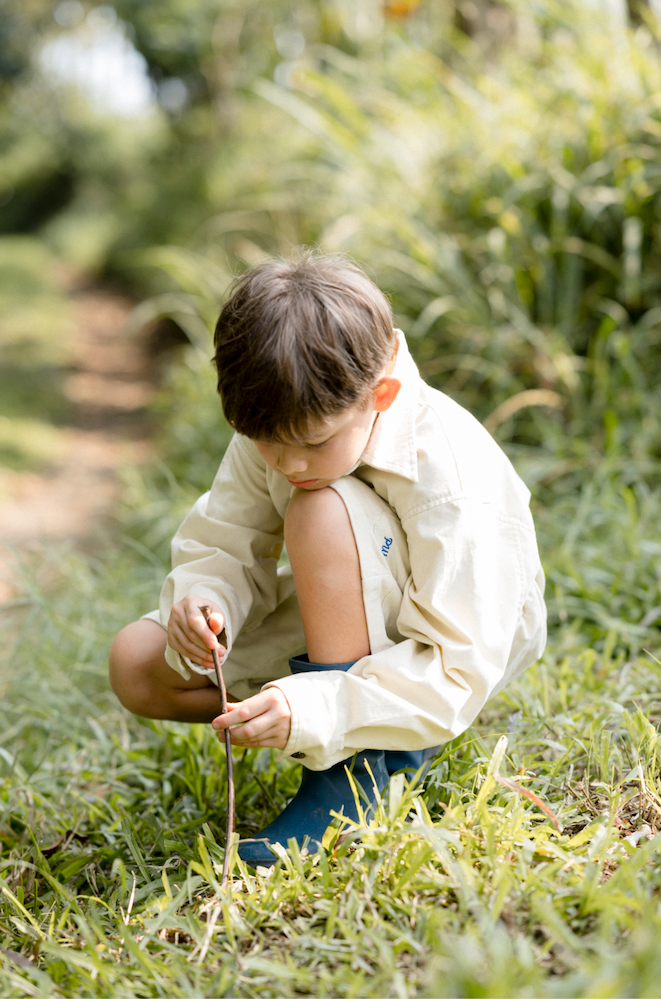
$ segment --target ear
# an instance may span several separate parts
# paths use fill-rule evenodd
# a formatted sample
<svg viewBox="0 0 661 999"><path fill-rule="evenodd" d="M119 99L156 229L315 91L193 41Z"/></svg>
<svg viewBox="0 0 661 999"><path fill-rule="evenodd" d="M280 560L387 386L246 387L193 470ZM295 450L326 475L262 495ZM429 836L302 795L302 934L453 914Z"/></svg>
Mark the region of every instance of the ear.
<svg viewBox="0 0 661 999"><path fill-rule="evenodd" d="M375 390L375 400L373 409L377 412L384 412L388 410L394 402L401 388L401 381L397 378L391 375L384 375L378 380Z"/></svg>

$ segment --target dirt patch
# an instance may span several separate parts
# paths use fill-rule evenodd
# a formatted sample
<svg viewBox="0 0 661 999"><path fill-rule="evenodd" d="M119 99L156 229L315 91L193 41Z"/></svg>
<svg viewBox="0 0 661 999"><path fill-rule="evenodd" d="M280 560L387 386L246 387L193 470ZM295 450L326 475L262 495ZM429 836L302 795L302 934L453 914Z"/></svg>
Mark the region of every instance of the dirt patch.
<svg viewBox="0 0 661 999"><path fill-rule="evenodd" d="M19 472L0 467L0 602L16 595L15 576L16 559L37 550L46 539L91 540L106 521L121 488L117 471L128 462L143 462L150 454L150 419L146 407L156 385L155 367L149 356L147 336L128 331L125 321L134 303L103 289L86 289L72 292L75 317L74 360L64 379L64 392L70 404L70 417L60 433L61 444L52 462L41 472Z"/></svg>

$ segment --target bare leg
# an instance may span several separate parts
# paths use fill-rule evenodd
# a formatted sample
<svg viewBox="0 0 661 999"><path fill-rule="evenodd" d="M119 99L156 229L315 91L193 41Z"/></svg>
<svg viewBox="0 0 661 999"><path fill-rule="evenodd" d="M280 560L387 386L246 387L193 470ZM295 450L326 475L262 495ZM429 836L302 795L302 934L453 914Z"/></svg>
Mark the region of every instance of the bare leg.
<svg viewBox="0 0 661 999"><path fill-rule="evenodd" d="M359 558L349 517L343 501L338 493L329 487L309 492L299 490L293 496L287 511L285 523L285 541L294 576L310 662L326 664L354 661L370 653L368 630L363 601Z"/></svg>
<svg viewBox="0 0 661 999"><path fill-rule="evenodd" d="M190 680L186 680L168 665L164 657L167 638L165 630L152 620L139 620L125 627L116 637L111 647L109 661L111 685L122 704L135 714L145 717L193 722L211 722L220 712L218 688L205 676L192 671Z"/></svg>
<svg viewBox="0 0 661 999"><path fill-rule="evenodd" d="M350 520L342 499L331 487L311 492L298 491L290 502L285 521L285 538L295 580L310 661L323 664L354 661L371 652L363 602L359 560ZM185 680L165 662L166 632L152 620L139 620L127 626L116 636L110 651L110 682L121 703L133 713L146 717L195 722L210 722L219 714L218 688L205 676L192 672L190 680Z"/></svg>

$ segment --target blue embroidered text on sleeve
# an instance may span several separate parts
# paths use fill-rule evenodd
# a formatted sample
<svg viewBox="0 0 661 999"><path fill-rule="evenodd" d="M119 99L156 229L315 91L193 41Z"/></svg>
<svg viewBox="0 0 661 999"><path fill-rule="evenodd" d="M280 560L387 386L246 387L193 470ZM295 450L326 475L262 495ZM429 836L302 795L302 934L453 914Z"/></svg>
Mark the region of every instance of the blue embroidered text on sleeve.
<svg viewBox="0 0 661 999"><path fill-rule="evenodd" d="M390 548L394 539L385 537L384 539L384 543L382 546L381 550L385 557L387 557Z"/></svg>

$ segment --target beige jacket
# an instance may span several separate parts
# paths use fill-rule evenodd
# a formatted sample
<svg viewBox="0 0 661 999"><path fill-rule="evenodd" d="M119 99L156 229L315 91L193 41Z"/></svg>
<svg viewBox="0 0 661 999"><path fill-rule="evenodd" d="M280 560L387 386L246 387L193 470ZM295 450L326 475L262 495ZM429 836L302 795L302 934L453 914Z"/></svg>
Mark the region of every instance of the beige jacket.
<svg viewBox="0 0 661 999"><path fill-rule="evenodd" d="M540 656L546 642L546 612L543 600L544 583L529 506L529 492L489 433L465 409L423 382L409 352L401 332L394 374L403 386L393 406L378 418L359 467L351 473L370 485L394 510L406 533L412 570L404 591L397 625L402 641L358 661L348 672L298 674L271 681L284 692L292 710L291 734L285 754L304 753L310 769L323 769L363 748L418 749L449 741L468 727L490 697ZM267 467L250 440L235 434L209 493L198 502L173 541L173 570L164 584L160 605L161 621L166 625L172 604L191 593L214 600L225 612L229 645L243 627L252 627L274 609L277 555L283 539L283 520L293 489L283 476ZM187 675L178 656L168 647L167 657L172 667Z"/></svg>

